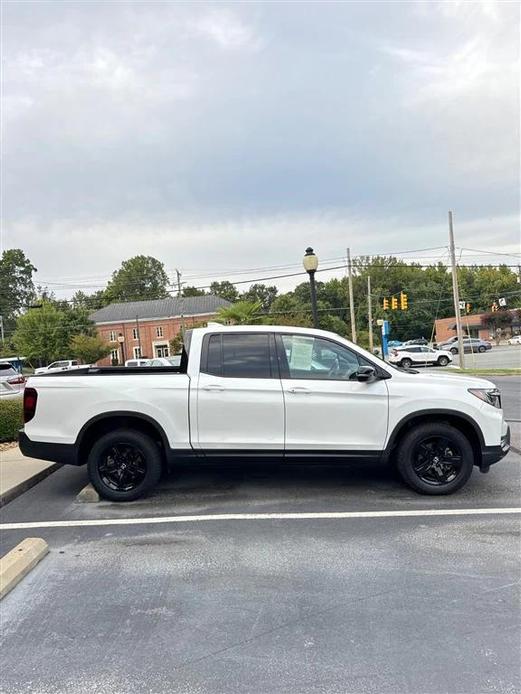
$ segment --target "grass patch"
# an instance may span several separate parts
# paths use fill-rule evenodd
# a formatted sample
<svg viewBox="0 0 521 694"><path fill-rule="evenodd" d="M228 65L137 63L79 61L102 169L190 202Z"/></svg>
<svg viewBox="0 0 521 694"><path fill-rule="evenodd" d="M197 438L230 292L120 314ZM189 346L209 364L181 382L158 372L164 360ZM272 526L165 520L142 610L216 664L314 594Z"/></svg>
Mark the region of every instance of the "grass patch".
<svg viewBox="0 0 521 694"><path fill-rule="evenodd" d="M8 442L18 440L18 432L23 424L23 404L21 399L17 400L10 400L0 401L0 442Z"/></svg>

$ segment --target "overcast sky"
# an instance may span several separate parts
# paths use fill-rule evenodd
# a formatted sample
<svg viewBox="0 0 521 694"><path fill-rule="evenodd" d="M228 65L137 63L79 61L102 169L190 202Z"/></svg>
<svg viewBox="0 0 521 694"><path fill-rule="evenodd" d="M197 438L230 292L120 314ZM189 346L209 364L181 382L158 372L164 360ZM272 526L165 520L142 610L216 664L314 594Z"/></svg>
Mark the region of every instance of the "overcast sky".
<svg viewBox="0 0 521 694"><path fill-rule="evenodd" d="M123 259L142 252L160 258L171 273L178 266L189 284L206 285L210 273L233 279L230 270L299 264L305 247L312 244L324 265L338 264L348 245L354 255L441 246L447 244L447 209L454 208L457 245L512 253L519 252L519 4L506 2L266 2L262 3L138 2L10 2L3 2L3 123L4 133L2 247L22 247L38 269L37 280L70 294L76 286L100 286ZM467 253L462 258L482 261L486 256ZM271 274L253 271L235 279ZM420 254L434 259L442 250Z"/></svg>

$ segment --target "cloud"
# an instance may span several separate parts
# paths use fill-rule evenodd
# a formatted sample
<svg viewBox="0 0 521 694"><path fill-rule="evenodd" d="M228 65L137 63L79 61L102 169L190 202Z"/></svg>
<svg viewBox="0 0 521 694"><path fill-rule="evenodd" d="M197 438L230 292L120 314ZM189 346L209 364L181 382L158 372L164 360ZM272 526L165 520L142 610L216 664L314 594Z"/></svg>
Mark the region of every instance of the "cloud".
<svg viewBox="0 0 521 694"><path fill-rule="evenodd" d="M194 34L208 38L225 51L235 51L244 49L251 50L257 50L262 46L262 42L251 27L243 21L229 9L216 9L208 12L197 18L191 25Z"/></svg>
<svg viewBox="0 0 521 694"><path fill-rule="evenodd" d="M5 8L3 117L5 125L2 238L4 245L24 247L45 278L60 277L62 255L67 252L69 274L110 273L122 259L142 251L160 256L166 263L205 268L216 262L255 267L299 258L306 245L320 246L327 256L339 256L346 245L371 250L436 245L436 234L445 235L446 209L455 208L458 220L471 225L475 236L467 245L486 248L492 241L486 225L473 220L513 220L519 212L519 130L518 45L519 9L507 3L409 3L398 8L393 3L276 3L101 3L75 2L7 3ZM519 227L510 221L493 246L511 248L518 238Z"/></svg>

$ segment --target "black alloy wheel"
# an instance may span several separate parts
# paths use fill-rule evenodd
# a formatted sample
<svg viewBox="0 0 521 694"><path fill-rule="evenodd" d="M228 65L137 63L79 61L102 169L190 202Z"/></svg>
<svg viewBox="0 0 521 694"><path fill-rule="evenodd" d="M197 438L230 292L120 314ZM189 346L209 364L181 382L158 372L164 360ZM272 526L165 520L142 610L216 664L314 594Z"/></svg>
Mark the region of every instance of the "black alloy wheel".
<svg viewBox="0 0 521 694"><path fill-rule="evenodd" d="M486 348L482 345L481 344L478 348L478 352L482 353L486 351Z"/></svg>
<svg viewBox="0 0 521 694"><path fill-rule="evenodd" d="M462 466L462 454L457 444L451 441L448 437L440 436L433 436L422 440L416 445L413 451L412 467L418 478L427 484L438 486L448 484L455 480Z"/></svg>
<svg viewBox="0 0 521 694"><path fill-rule="evenodd" d="M159 444L147 434L130 429L122 428L107 433L94 443L88 456L87 465L89 480L101 497L114 501L132 501L144 495L154 487L160 479L163 467L163 455Z"/></svg>
<svg viewBox="0 0 521 694"><path fill-rule="evenodd" d="M143 452L137 447L122 442L109 446L98 459L98 470L103 483L109 488L118 492L127 492L136 489L143 481L145 477L147 464Z"/></svg>
<svg viewBox="0 0 521 694"><path fill-rule="evenodd" d="M452 493L463 487L471 476L475 460L474 451L470 442L466 435L456 427L444 421L428 421L411 427L403 436L396 450L394 458L397 470L404 482L418 493L433 495L443 495Z"/></svg>

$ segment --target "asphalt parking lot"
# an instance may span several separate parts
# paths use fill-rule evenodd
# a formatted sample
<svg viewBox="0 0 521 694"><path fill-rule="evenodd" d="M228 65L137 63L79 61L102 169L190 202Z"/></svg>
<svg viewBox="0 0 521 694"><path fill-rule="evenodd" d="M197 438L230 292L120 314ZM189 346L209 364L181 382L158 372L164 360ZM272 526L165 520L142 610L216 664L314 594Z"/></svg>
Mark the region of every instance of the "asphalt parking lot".
<svg viewBox="0 0 521 694"><path fill-rule="evenodd" d="M345 468L284 466L206 470L187 468L168 476L150 498L129 504L78 504L74 497L86 482L85 469L63 468L2 509L2 554L26 536L44 537L52 552L1 603L1 691L6 693L163 692L195 693L348 692L467 693L520 691L520 514L509 511L520 507L521 457L514 450L485 476L475 470L468 485L458 494L444 498L422 497L404 488L388 468L354 464ZM18 527L32 520L37 527ZM506 395L509 408L516 404Z"/></svg>

